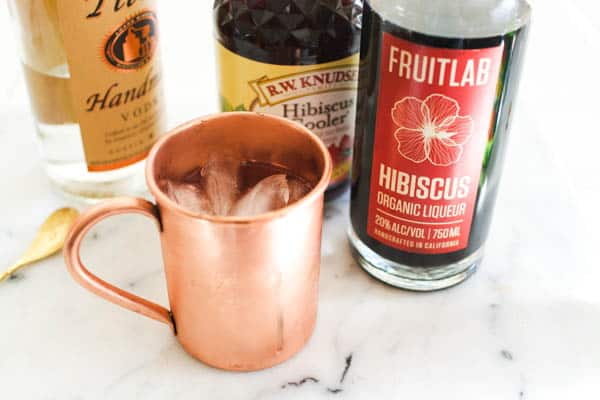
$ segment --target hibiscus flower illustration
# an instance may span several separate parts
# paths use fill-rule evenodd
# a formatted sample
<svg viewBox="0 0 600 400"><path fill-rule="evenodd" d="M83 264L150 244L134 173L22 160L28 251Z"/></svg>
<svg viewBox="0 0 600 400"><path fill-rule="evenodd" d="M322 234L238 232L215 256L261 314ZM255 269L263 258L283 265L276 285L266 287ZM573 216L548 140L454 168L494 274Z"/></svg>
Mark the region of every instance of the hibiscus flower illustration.
<svg viewBox="0 0 600 400"><path fill-rule="evenodd" d="M435 166L447 166L457 163L461 158L464 146L472 136L474 123L470 116L459 116L460 108L456 100L440 94L433 94L422 101L415 97L407 97L396 103L392 110L392 120L398 128L394 135L398 143L398 151L403 157L416 163L422 163L428 159Z"/></svg>

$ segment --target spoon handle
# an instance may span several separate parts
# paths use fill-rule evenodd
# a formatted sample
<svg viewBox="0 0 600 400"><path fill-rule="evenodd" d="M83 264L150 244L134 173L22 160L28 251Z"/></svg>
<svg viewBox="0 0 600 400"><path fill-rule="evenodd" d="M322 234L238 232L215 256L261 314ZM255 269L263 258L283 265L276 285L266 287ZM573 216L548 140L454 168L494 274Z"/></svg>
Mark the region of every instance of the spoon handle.
<svg viewBox="0 0 600 400"><path fill-rule="evenodd" d="M16 272L27 264L21 261L19 261L10 267L0 275L0 283L1 283L8 279L12 274Z"/></svg>

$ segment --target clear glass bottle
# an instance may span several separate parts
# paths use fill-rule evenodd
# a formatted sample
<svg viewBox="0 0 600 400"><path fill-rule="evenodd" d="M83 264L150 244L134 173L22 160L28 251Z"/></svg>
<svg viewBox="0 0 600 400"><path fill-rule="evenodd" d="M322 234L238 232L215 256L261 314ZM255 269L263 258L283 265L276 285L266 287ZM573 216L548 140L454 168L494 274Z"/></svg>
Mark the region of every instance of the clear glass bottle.
<svg viewBox="0 0 600 400"><path fill-rule="evenodd" d="M525 0L366 0L364 8L354 162L352 183L350 240L357 260L366 271L382 281L401 288L423 291L441 289L462 282L474 272L482 259L500 179L523 56L531 9Z"/></svg>
<svg viewBox="0 0 600 400"><path fill-rule="evenodd" d="M76 2L69 0L9 0L9 7L17 28L24 71L36 124L40 148L48 176L61 191L72 197L94 200L123 194L142 193L145 188L143 177L143 159L154 142L164 131L164 122L158 48L158 35L153 1L136 2L123 0Z"/></svg>

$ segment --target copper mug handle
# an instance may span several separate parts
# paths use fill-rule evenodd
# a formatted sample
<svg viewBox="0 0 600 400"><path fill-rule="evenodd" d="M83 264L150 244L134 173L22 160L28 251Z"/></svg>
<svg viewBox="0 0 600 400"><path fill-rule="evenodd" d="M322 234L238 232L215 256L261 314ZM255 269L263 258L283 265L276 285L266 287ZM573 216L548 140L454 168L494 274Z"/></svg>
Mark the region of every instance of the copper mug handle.
<svg viewBox="0 0 600 400"><path fill-rule="evenodd" d="M72 228L65 243L64 256L69 271L75 280L82 286L97 295L115 304L163 323L169 325L173 333L176 334L175 324L170 311L163 307L112 285L92 274L83 264L80 257L80 249L82 241L91 228L102 220L114 215L129 213L142 214L155 220L160 231L162 232L162 225L160 215L157 207L148 201L137 198L117 198L98 205L91 208L80 216Z"/></svg>

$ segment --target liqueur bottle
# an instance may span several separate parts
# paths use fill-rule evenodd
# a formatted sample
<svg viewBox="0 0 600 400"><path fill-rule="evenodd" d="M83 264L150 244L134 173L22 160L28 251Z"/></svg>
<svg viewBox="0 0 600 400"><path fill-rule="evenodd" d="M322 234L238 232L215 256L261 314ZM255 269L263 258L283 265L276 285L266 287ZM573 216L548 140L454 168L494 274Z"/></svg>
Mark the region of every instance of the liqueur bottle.
<svg viewBox="0 0 600 400"><path fill-rule="evenodd" d="M475 271L482 258L499 184L523 56L531 9L525 0L366 0L364 6L359 86L351 202L351 226L349 234L355 256L363 268L378 279L401 288L424 291L440 289L462 282Z"/></svg>
<svg viewBox="0 0 600 400"><path fill-rule="evenodd" d="M215 0L214 7L219 67L222 111L254 111L278 115L301 123L320 137L329 149L334 162L334 171L328 199L340 194L348 187L355 118L358 63L362 7L362 0Z"/></svg>
<svg viewBox="0 0 600 400"><path fill-rule="evenodd" d="M129 193L143 191L143 160L151 147L164 130L161 82L161 70L159 64L157 20L154 0L9 0L10 11L16 21L23 65L42 154L47 172L52 182L68 195L86 199L95 199Z"/></svg>

